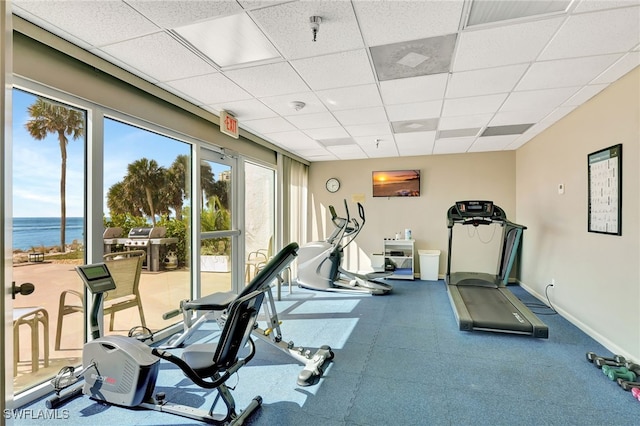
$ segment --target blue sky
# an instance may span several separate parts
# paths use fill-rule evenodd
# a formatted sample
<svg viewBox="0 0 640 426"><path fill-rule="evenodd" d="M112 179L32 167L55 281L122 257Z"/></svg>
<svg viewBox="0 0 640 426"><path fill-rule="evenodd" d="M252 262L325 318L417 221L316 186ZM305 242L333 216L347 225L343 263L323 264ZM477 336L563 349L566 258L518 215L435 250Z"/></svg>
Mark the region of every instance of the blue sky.
<svg viewBox="0 0 640 426"><path fill-rule="evenodd" d="M13 217L60 217L60 173L61 161L59 144L56 135L51 134L41 141L35 140L24 127L29 118L27 109L37 98L30 94L14 89L13 94ZM122 180L125 175L128 164L143 157L155 160L160 166L169 167L179 154L189 155L190 149L188 144L112 120L105 120L105 142L104 179L105 193L115 183ZM66 208L68 217L80 217L84 215L84 140L69 139L67 150Z"/></svg>

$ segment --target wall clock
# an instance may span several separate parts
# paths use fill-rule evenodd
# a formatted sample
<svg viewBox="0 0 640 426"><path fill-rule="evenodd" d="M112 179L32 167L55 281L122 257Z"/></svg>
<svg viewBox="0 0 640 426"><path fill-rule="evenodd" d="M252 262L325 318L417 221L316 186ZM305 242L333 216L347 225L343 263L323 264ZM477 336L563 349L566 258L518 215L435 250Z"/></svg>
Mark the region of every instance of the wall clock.
<svg viewBox="0 0 640 426"><path fill-rule="evenodd" d="M340 183L338 179L336 178L331 178L327 180L325 185L328 192L334 193L338 191L340 187Z"/></svg>

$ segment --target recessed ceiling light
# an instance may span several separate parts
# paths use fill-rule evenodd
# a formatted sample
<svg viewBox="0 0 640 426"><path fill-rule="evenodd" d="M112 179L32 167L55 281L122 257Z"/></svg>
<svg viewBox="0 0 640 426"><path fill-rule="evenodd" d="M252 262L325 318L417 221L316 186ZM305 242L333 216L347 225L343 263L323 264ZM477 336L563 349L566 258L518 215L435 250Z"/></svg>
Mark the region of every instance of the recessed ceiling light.
<svg viewBox="0 0 640 426"><path fill-rule="evenodd" d="M280 54L248 15L242 13L175 28L172 32L207 57L220 67L226 67L280 58Z"/></svg>
<svg viewBox="0 0 640 426"><path fill-rule="evenodd" d="M501 21L564 12L567 10L573 0L521 0L517 1L513 0L473 0L466 27L491 23Z"/></svg>
<svg viewBox="0 0 640 426"><path fill-rule="evenodd" d="M429 57L414 52L410 52L397 62L397 64L404 65L409 67L414 68L419 65L425 61L429 59Z"/></svg>

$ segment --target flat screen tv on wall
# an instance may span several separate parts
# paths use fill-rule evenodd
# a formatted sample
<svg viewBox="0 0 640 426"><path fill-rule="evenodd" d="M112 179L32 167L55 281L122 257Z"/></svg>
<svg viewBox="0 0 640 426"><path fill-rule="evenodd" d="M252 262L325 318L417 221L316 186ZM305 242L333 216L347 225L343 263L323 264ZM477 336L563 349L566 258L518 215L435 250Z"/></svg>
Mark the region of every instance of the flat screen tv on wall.
<svg viewBox="0 0 640 426"><path fill-rule="evenodd" d="M373 197L416 197L420 196L420 170L394 170L390 171L372 171L373 193Z"/></svg>

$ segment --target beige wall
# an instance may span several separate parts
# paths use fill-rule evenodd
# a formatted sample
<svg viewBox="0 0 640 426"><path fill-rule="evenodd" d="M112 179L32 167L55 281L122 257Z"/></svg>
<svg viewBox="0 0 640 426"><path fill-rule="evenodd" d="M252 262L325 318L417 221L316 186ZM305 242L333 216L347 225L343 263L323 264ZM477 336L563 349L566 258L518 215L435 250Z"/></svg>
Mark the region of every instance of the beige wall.
<svg viewBox="0 0 640 426"><path fill-rule="evenodd" d="M640 251L639 206L640 68L636 68L597 96L518 150L516 157L516 195L517 219L528 225L529 229L525 234L522 263L522 283L527 289L540 296L551 279L555 279L555 286L549 292L552 303L562 314L613 351L640 361ZM623 145L622 237L587 232L587 154L619 143ZM557 187L561 182L566 186L565 195L558 195Z"/></svg>
<svg viewBox="0 0 640 426"><path fill-rule="evenodd" d="M333 204L339 215L344 216L343 199L347 199L352 217L357 215L357 208L351 197L360 195L364 197L363 205L366 213L366 223L362 232L346 251L345 266L348 270L371 270L371 255L382 251L383 239L407 228L412 229L412 235L416 242L416 249L432 249L441 250L440 263L440 277L446 272L446 259L448 236L446 213L455 201L463 199L485 199L492 200L504 209L509 217L515 216L515 151L501 152L377 159L312 163L310 167L309 186L310 201L309 222L311 226L307 237L312 241L326 238L333 228L329 220L328 206ZM454 245L452 270L466 270L496 273L501 230L493 227L480 227L475 235L469 236L472 231L458 225L454 230ZM372 198L372 170L420 169L421 173L421 196L413 198ZM324 187L326 180L331 177L337 177L342 185L337 193L331 194ZM492 240L492 244L484 244L479 241ZM416 268L419 269L419 262L416 258Z"/></svg>

